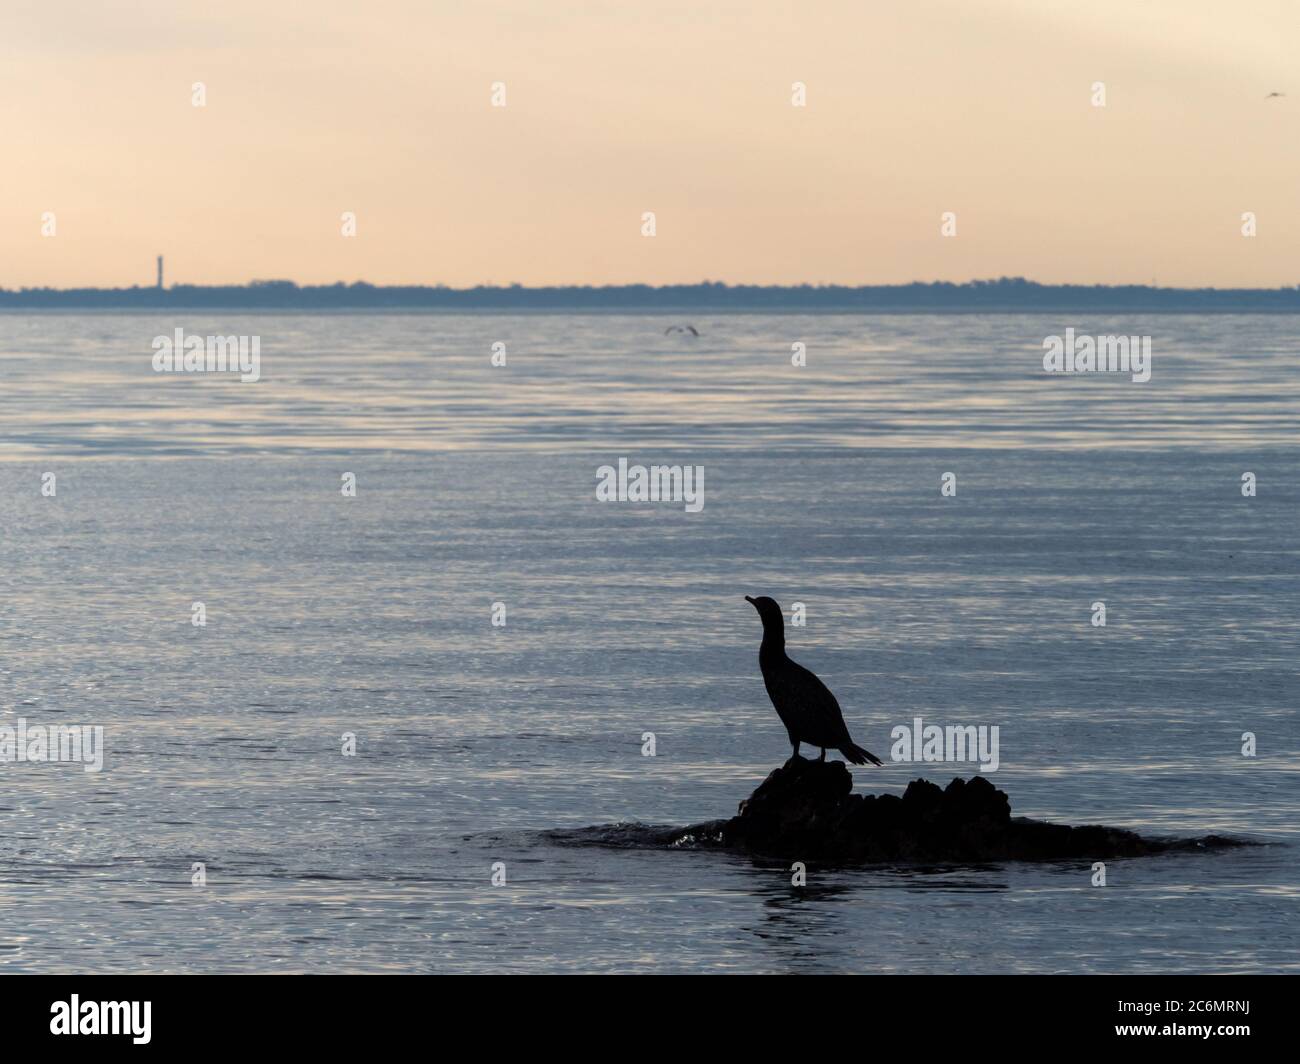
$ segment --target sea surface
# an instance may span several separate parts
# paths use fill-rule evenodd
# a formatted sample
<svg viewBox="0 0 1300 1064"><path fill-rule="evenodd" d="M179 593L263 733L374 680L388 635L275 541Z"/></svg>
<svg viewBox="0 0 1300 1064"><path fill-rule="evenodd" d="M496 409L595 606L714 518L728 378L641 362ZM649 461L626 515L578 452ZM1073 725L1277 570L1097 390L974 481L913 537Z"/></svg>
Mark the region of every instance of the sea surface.
<svg viewBox="0 0 1300 1064"><path fill-rule="evenodd" d="M0 724L102 726L104 769L32 761L0 763L0 972L1296 972L1300 963L1300 319L1287 316L1148 317L659 315L216 315L0 314ZM900 793L911 779L975 775L979 765L893 762L891 730L913 722L999 727L999 766L988 777L1009 794L1014 814L1178 836L1231 834L1263 845L1108 862L1102 887L1089 863L833 868L810 862L802 887L786 863L707 851L558 845L547 831L621 823L681 825L727 816L790 752L757 670L759 623L744 594L804 604L806 624L788 629L789 651L836 692L853 736L887 765L853 770L858 791ZM1152 376L1045 374L1043 339L1065 331L1151 336ZM260 337L261 378L154 373L152 340L175 331ZM599 467L619 462L703 466L704 505L596 501ZM699 337L664 331L690 321Z"/></svg>

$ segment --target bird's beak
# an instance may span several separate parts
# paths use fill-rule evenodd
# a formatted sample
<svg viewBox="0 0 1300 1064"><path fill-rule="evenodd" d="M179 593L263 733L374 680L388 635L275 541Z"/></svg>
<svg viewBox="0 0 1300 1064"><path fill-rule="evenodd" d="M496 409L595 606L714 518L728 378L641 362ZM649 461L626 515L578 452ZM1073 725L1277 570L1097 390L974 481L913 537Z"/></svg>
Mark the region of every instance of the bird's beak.
<svg viewBox="0 0 1300 1064"><path fill-rule="evenodd" d="M755 601L752 597L747 595L744 599L752 605L756 605Z"/></svg>

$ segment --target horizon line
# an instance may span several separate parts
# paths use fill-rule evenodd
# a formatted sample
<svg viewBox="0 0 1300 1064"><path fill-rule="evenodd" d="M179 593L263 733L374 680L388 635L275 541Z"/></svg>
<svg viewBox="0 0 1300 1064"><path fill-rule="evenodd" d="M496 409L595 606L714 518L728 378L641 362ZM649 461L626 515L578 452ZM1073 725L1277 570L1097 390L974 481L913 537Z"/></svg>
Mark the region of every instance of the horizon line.
<svg viewBox="0 0 1300 1064"><path fill-rule="evenodd" d="M1184 293L1289 293L1300 289L1300 281L1293 285L1221 287L1213 285L1161 285L1157 283L1105 282L1042 282L1019 276L1004 275L963 281L921 280L869 283L806 281L783 283L734 282L709 280L654 283L639 281L599 283L564 282L525 285L518 282L481 282L471 285L454 286L439 282L378 283L362 280L301 283L289 278L255 278L242 282L156 284L4 287L0 285L0 295L37 294L108 293L240 290L306 291L348 289L384 291L425 291L445 293L496 292L612 291L641 290L656 292L683 289L703 289L727 291L829 291L860 292L923 288L964 289L1010 288L1060 290L1103 290Z"/></svg>
<svg viewBox="0 0 1300 1064"><path fill-rule="evenodd" d="M0 311L205 310L306 312L381 311L424 313L483 311L585 312L860 313L1300 313L1300 285L1274 288L1180 288L1151 285L1047 285L1018 276L958 282L938 281L855 286L838 284L734 285L719 281L655 285L647 284L526 286L518 283L457 288L441 285L378 285L364 281L303 285L288 279L255 279L240 285L135 285L125 288L52 288L0 289Z"/></svg>

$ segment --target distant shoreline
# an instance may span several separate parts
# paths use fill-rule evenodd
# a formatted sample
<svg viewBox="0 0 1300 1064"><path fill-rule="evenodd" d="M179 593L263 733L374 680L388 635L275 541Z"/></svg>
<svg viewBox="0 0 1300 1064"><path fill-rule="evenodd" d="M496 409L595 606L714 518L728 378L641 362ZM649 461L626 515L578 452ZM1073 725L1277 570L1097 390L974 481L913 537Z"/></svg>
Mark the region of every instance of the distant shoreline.
<svg viewBox="0 0 1300 1064"><path fill-rule="evenodd" d="M221 310L324 313L370 312L411 313L514 312L691 314L704 312L723 313L958 314L1007 313L1300 314L1300 287L1265 289L1166 288L1151 286L1040 285L1023 279L1003 279L992 281L870 286L733 286L708 282L694 285L552 286L548 287L488 286L459 289L430 286L377 286L364 283L301 286L289 281L254 282L248 285L54 289L46 288L0 289L0 311L106 311Z"/></svg>

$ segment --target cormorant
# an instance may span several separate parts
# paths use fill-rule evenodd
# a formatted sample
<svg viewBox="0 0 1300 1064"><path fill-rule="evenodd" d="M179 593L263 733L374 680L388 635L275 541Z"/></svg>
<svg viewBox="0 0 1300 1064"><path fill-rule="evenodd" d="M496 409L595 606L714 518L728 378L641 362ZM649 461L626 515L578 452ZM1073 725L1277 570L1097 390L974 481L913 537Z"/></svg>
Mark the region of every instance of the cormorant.
<svg viewBox="0 0 1300 1064"><path fill-rule="evenodd" d="M771 597L745 597L758 611L764 630L759 656L759 662L767 692L788 733L795 758L799 757L799 745L805 742L821 748L821 760L825 761L826 748L834 748L853 764L882 764L878 757L852 742L836 698L815 674L794 662L785 653L784 619L780 606Z"/></svg>

